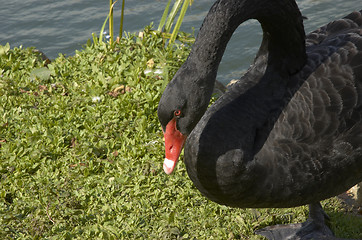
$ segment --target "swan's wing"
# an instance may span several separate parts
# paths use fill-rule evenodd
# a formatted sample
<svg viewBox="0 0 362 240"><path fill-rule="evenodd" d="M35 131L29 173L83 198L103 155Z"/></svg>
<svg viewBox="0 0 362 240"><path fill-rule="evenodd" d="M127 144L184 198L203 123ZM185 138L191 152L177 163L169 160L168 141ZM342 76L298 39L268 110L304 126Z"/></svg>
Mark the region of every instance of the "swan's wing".
<svg viewBox="0 0 362 240"><path fill-rule="evenodd" d="M309 60L300 77L307 72L307 78L285 108L275 124L264 146L256 156L259 159L267 159L273 170L265 180L265 184L269 184L279 178L283 178L283 186L272 185L270 192L279 187L284 187L285 199L293 195L292 201L298 202L303 201L307 203L318 198L322 199L336 195L362 180L362 27L362 21L361 12L354 12L344 19L332 22L308 35L307 43Z"/></svg>
<svg viewBox="0 0 362 240"><path fill-rule="evenodd" d="M318 142L325 142L329 143L342 140L350 142L354 147L362 147L362 141L355 141L350 133L350 129L362 123L362 19L361 12L354 12L344 19L333 22L318 30L320 37L315 37L320 41L318 45L310 47L308 55L309 57L308 62L304 70L307 74L307 78L283 111L275 127L281 136L285 136L285 138L292 139L296 142L310 144ZM304 76L302 72L300 76Z"/></svg>
<svg viewBox="0 0 362 240"><path fill-rule="evenodd" d="M335 36L347 33L352 33L352 32L356 33L360 35L360 30L362 22L361 13L362 9L360 12L355 11L343 18L338 20L333 21L329 23L324 26L317 29L306 35L306 46L308 47L314 45L319 45L328 38L334 38Z"/></svg>

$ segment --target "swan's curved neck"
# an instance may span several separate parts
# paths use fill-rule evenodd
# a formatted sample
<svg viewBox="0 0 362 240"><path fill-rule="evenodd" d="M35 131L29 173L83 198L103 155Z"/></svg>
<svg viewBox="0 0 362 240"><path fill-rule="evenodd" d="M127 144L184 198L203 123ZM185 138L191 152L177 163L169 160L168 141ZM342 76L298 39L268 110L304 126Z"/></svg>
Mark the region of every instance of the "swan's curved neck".
<svg viewBox="0 0 362 240"><path fill-rule="evenodd" d="M287 0L273 1L267 0L263 1L241 0L218 0L213 5L205 19L194 44L187 62L190 67L199 71L200 81L206 81L205 84L212 84L207 81L215 81L217 70L227 44L233 33L240 24L249 19L256 19L261 23L264 34L263 37L263 42L258 54L268 54L268 66L273 68L273 72L278 72L282 74L292 74L301 69L306 60L305 48L305 44L304 40L305 36L302 21L302 17L294 0Z"/></svg>

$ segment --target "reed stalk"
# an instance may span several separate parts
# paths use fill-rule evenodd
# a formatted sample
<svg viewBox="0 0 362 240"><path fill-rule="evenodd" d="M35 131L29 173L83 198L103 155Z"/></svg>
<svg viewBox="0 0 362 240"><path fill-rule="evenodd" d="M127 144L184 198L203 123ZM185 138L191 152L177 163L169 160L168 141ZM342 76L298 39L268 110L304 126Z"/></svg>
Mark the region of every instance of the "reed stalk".
<svg viewBox="0 0 362 240"><path fill-rule="evenodd" d="M120 38L122 38L123 32L123 28L124 14L125 0L122 0L121 16L120 22L119 37Z"/></svg>
<svg viewBox="0 0 362 240"><path fill-rule="evenodd" d="M164 11L160 21L160 23L158 27L157 31L161 32L162 31L166 21L169 9L171 2L171 0L169 0Z"/></svg>
<svg viewBox="0 0 362 240"><path fill-rule="evenodd" d="M166 23L165 26L164 31L168 33L170 32L175 18L181 6L183 1L186 1L184 0L176 0L170 13Z"/></svg>
<svg viewBox="0 0 362 240"><path fill-rule="evenodd" d="M175 40L180 28L183 21L183 19L186 13L187 9L190 3L191 6L191 0L184 0L183 7L182 5L181 11L175 26L173 31L169 42L169 46L172 46Z"/></svg>
<svg viewBox="0 0 362 240"><path fill-rule="evenodd" d="M180 28L189 5L191 6L193 2L193 0L176 0L170 12L169 11L170 6L171 4L171 0L169 0L164 11L160 21L160 23L158 27L158 31L163 33L163 37L170 39L169 40L168 46L172 46L177 37ZM179 16L176 23L174 28L171 33L172 26L176 17L179 12Z"/></svg>
<svg viewBox="0 0 362 240"><path fill-rule="evenodd" d="M160 21L157 31L162 33L162 37L165 39L169 39L168 46L171 47L174 43L177 37L186 12L189 5L191 6L194 0L175 0L171 10L169 12L172 0L168 0L168 2L166 6ZM103 37L105 26L108 20L109 26L109 33L110 37L109 42L111 45L114 41L114 19L113 21L114 13L113 15L114 6L118 0L109 0L109 12L104 22L99 35L99 39L95 39L95 37L93 34L93 41L98 44L103 42ZM124 12L125 6L125 0L122 0L121 14L120 23L119 34L117 40L121 38L123 34ZM177 14L179 14L178 18L174 27L172 31L173 24L176 18ZM188 40L182 39L183 42Z"/></svg>
<svg viewBox="0 0 362 240"><path fill-rule="evenodd" d="M113 9L112 4L113 6L113 0L110 0L110 8L109 17L110 15L109 20L109 27L110 41L112 44L113 40Z"/></svg>

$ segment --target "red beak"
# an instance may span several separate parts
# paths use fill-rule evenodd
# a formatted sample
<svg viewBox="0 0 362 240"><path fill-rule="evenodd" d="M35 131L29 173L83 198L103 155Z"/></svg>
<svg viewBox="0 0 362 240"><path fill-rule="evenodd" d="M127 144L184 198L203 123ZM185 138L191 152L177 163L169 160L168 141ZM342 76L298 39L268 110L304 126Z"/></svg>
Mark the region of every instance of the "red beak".
<svg viewBox="0 0 362 240"><path fill-rule="evenodd" d="M163 168L166 174L171 174L173 171L177 163L180 154L186 139L186 136L181 133L181 132L177 130L176 125L176 120L174 117L166 126L166 130L164 131L165 145L165 155L166 153L165 159L163 164Z"/></svg>

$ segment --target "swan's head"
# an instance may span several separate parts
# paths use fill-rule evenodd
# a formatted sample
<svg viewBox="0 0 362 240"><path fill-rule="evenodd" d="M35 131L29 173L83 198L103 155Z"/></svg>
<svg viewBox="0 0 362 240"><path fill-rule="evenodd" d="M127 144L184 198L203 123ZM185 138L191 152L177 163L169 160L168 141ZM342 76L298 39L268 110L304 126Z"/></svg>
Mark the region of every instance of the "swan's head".
<svg viewBox="0 0 362 240"><path fill-rule="evenodd" d="M193 78L197 78L198 74L183 66L179 70L171 82L167 86L160 100L158 107L158 117L163 130L165 142L165 160L163 166L164 170L167 174L171 174L175 167L187 137L192 131L203 115L207 108L212 91L213 83L210 91L208 86L201 86L199 81L194 81Z"/></svg>

